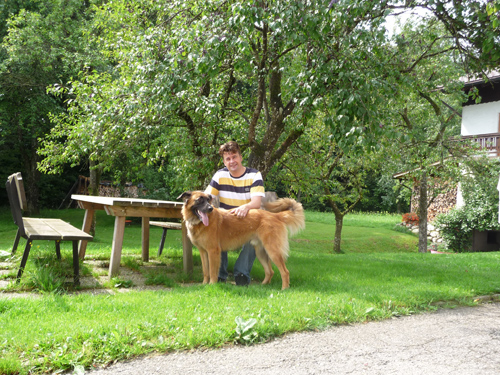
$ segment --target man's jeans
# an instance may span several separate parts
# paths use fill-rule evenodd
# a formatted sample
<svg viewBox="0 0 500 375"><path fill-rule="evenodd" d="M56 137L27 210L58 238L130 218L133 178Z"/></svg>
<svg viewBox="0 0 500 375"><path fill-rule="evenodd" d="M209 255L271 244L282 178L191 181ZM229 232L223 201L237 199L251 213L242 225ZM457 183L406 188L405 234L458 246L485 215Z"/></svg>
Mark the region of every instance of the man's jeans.
<svg viewBox="0 0 500 375"><path fill-rule="evenodd" d="M249 283L251 281L250 274L252 267L256 257L254 246L249 243L243 244L243 246L238 258L235 263L234 268L234 276L241 274L245 275L248 279ZM228 275L227 266L228 268L228 257L227 252L221 252L221 263L218 277L221 279L226 280Z"/></svg>

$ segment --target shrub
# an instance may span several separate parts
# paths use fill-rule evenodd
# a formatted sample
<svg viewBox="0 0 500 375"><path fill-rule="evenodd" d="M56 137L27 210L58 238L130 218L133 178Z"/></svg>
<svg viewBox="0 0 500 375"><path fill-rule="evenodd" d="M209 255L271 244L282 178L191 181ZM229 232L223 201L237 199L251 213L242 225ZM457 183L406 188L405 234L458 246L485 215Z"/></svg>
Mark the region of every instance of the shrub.
<svg viewBox="0 0 500 375"><path fill-rule="evenodd" d="M28 272L29 278L28 285L33 288L38 290L41 292L52 293L57 294L63 292L64 288L65 278L56 270L54 270L48 263L46 267L40 267L35 270L36 271Z"/></svg>
<svg viewBox="0 0 500 375"><path fill-rule="evenodd" d="M15 375L22 374L22 366L21 361L13 356L9 356L1 358L0 359L0 374L11 375Z"/></svg>
<svg viewBox="0 0 500 375"><path fill-rule="evenodd" d="M402 233L409 234L413 234L413 232L407 227L403 225L398 225L400 224L393 226L393 230Z"/></svg>
<svg viewBox="0 0 500 375"><path fill-rule="evenodd" d="M439 230L448 249L458 252L470 251L472 247L472 236L474 230L482 231L497 230L500 228L498 221L498 192L496 188L498 181L498 177L500 170L500 163L495 160L472 160L475 164L463 170L468 172L463 174L461 184L465 206L453 209L446 214L439 215L435 220L435 224Z"/></svg>
<svg viewBox="0 0 500 375"><path fill-rule="evenodd" d="M433 223L438 229L443 239L443 242L448 250L452 250L458 252L466 252L471 250L472 246L472 241L473 227L471 227L467 214L467 210L463 207L457 209L453 209L446 214L438 215Z"/></svg>
<svg viewBox="0 0 500 375"><path fill-rule="evenodd" d="M406 224L418 224L419 220L418 215L414 213L404 213L402 217L402 221Z"/></svg>
<svg viewBox="0 0 500 375"><path fill-rule="evenodd" d="M161 273L160 273L151 272L146 274L146 278L145 283L147 285L163 285L167 287L173 287L177 286L177 283L165 274Z"/></svg>

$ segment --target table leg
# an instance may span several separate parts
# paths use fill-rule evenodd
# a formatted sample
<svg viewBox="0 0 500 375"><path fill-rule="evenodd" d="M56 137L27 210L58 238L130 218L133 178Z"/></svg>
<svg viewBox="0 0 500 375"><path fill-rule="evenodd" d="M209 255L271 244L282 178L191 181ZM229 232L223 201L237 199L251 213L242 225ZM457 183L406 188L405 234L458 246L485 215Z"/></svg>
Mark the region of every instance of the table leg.
<svg viewBox="0 0 500 375"><path fill-rule="evenodd" d="M92 209L86 209L83 224L82 230L87 233L90 233L90 231L94 217L95 211ZM84 240L81 240L79 244L79 257L83 260L85 257L86 249L88 241Z"/></svg>
<svg viewBox="0 0 500 375"><path fill-rule="evenodd" d="M112 249L109 270L109 277L110 279L118 274L120 265L122 251L125 223L126 216L115 216L115 224L113 238Z"/></svg>
<svg viewBox="0 0 500 375"><path fill-rule="evenodd" d="M182 233L183 255L183 264L184 272L187 274L192 274L193 272L193 261L192 244L187 234L187 229L185 224L183 220L182 225Z"/></svg>
<svg viewBox="0 0 500 375"><path fill-rule="evenodd" d="M150 230L149 221L149 217L143 217L142 220L142 260L145 262L149 262L149 234Z"/></svg>

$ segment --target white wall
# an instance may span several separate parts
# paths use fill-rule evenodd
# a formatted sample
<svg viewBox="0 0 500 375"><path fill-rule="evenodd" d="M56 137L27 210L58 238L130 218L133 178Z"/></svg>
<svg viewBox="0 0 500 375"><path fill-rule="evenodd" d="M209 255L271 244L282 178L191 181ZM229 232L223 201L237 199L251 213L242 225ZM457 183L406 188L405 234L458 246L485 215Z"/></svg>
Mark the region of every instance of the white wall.
<svg viewBox="0 0 500 375"><path fill-rule="evenodd" d="M461 135L473 135L493 133L497 133L499 129L500 101L467 106L464 106L462 110L462 118Z"/></svg>

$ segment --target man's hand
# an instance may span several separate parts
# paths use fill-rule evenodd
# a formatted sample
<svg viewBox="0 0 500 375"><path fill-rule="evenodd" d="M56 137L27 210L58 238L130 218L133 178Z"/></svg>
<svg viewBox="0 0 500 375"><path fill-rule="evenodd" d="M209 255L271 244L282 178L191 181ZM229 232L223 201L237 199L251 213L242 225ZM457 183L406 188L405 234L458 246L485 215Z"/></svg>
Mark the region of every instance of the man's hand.
<svg viewBox="0 0 500 375"><path fill-rule="evenodd" d="M251 198L251 202L243 205L239 207L233 209L229 211L232 214L238 217L243 218L247 215L250 209L259 209L261 205L261 198L262 197L258 196L257 197L253 197Z"/></svg>
<svg viewBox="0 0 500 375"><path fill-rule="evenodd" d="M242 206L238 207L231 210L230 209L230 213L238 217L244 218L247 214L249 210L245 205Z"/></svg>

